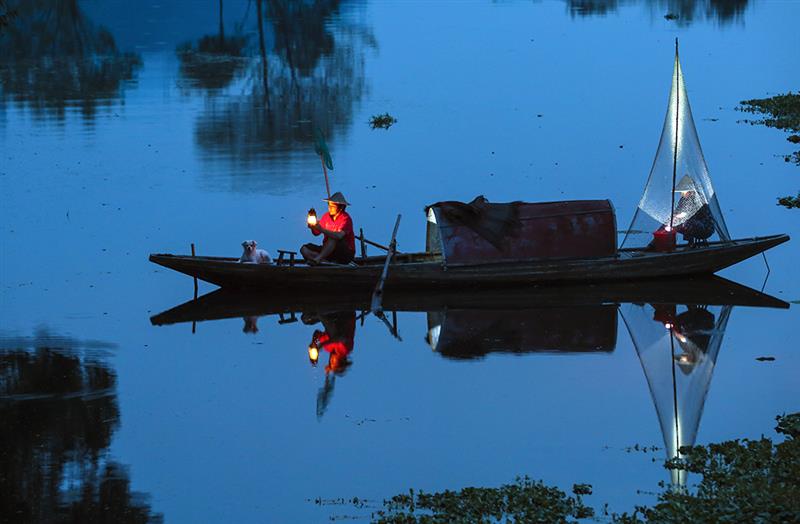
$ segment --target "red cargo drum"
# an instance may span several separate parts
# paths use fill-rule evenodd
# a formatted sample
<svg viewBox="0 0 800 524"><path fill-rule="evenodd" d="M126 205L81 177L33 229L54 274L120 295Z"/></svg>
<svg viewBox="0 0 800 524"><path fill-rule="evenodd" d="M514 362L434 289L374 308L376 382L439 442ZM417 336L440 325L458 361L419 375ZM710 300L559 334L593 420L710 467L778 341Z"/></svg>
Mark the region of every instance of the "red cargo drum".
<svg viewBox="0 0 800 524"><path fill-rule="evenodd" d="M653 246L656 251L661 252L670 252L674 250L676 246L676 237L675 230L660 229L653 233L654 241Z"/></svg>

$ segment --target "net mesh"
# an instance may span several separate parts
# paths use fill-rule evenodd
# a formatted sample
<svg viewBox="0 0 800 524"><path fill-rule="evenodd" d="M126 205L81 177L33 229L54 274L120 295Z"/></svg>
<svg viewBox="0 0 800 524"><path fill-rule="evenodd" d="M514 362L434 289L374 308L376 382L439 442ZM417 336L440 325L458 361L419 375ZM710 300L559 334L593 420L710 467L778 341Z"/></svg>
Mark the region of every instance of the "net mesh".
<svg viewBox="0 0 800 524"><path fill-rule="evenodd" d="M653 233L659 230L674 230L679 233L690 243L712 240L731 240L712 184L694 123L676 48L672 82L667 113L655 158L645 188L630 226L626 232L621 247L638 248L647 246L653 238Z"/></svg>
<svg viewBox="0 0 800 524"><path fill-rule="evenodd" d="M694 445L717 357L732 308L732 306L671 306L644 304L629 304L622 310L622 316L630 334L645 374L658 417L666 449L667 458L678 458L680 447ZM677 487L685 485L685 470L671 470L673 485Z"/></svg>

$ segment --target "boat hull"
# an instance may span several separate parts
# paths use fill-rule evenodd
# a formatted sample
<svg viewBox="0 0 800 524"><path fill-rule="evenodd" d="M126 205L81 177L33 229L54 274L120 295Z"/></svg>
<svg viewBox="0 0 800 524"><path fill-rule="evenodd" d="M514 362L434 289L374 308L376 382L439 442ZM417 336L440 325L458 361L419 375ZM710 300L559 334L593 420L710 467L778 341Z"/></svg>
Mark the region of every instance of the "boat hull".
<svg viewBox="0 0 800 524"><path fill-rule="evenodd" d="M616 256L585 258L552 259L446 266L437 261L425 260L424 255L398 256L397 262L392 264L386 282L386 288L447 288L527 285L545 282L595 282L712 274L789 240L788 235L775 235L713 244L696 248L681 247L670 253L636 250L620 250ZM232 258L183 256L164 254L154 254L149 257L152 262L224 288L241 289L266 289L279 292L308 289L338 289L350 291L373 288L380 277L383 257L372 257L362 264L355 266L324 265L311 267L303 264L287 265L243 264Z"/></svg>

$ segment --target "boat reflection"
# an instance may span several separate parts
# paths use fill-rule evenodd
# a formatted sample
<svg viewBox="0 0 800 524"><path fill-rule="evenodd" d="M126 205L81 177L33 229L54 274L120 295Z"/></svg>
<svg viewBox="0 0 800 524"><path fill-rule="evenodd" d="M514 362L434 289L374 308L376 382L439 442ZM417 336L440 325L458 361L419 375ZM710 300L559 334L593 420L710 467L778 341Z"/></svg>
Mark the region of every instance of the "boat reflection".
<svg viewBox="0 0 800 524"><path fill-rule="evenodd" d="M617 331L617 304L600 304L484 311L486 310L452 309L427 312L428 334L426 338L432 349L447 358L460 359L470 359L481 358L492 352L513 353L549 352L555 353L610 352L616 347Z"/></svg>
<svg viewBox="0 0 800 524"><path fill-rule="evenodd" d="M451 359L477 359L492 353L606 353L614 351L617 341L617 310L621 314L641 363L657 413L666 448L667 458L680 457L680 447L694 445L713 372L733 306L788 308L787 302L719 277L607 283L595 285L541 286L524 289L504 289L491 291L392 292L384 295L384 310L425 312L427 316L427 342L439 355ZM346 318L349 336L354 337L355 311L368 311L370 296L315 295L269 296L219 290L151 317L153 325L258 315L285 314L306 311L323 318ZM671 469L673 487L685 486L686 473ZM328 333L337 332L322 321Z"/></svg>
<svg viewBox="0 0 800 524"><path fill-rule="evenodd" d="M646 377L663 436L667 459L680 458L680 447L694 445L714 369L733 305L663 304L626 304L620 312L628 329ZM672 488L679 489L686 485L686 470L671 469Z"/></svg>
<svg viewBox="0 0 800 524"><path fill-rule="evenodd" d="M471 290L392 290L383 297L384 311L409 312L434 312L464 310L491 312L546 309L631 303L688 304L725 304L758 307L787 308L786 302L720 277L713 276L690 279L677 279L641 280L633 282L607 282L595 284L540 285L523 288L506 288ZM150 320L153 325L167 325L185 322L199 322L223 319L308 312L316 315L338 311L366 311L370 310L371 292L345 293L320 290L300 293L264 293L220 289L152 316Z"/></svg>
<svg viewBox="0 0 800 524"><path fill-rule="evenodd" d="M112 460L108 451L112 436L121 423L116 393L116 373L106 364L104 353L113 345L81 341L40 333L31 338L0 338L0 487L0 522L107 522L130 523L161 522L163 517L152 513L142 494L132 492L126 467Z"/></svg>

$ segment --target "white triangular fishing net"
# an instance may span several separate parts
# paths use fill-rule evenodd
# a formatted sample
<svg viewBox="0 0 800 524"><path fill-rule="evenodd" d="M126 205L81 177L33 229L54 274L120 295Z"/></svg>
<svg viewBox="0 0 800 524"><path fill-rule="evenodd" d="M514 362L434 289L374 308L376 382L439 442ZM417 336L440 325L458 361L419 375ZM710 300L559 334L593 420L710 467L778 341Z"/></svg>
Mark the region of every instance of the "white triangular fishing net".
<svg viewBox="0 0 800 524"><path fill-rule="evenodd" d="M685 239L691 237L700 241L715 240L731 240L706 165L693 119L676 47L676 51L668 109L656 155L642 196L630 226L624 237L621 247L637 248L647 246L653 238L652 234L659 229L673 229L684 234Z"/></svg>
<svg viewBox="0 0 800 524"><path fill-rule="evenodd" d="M717 357L732 308L732 306L678 306L668 315L659 315L660 306L645 304L629 304L621 312L642 365L656 410L666 448L667 458L677 458L680 447L694 445ZM685 486L685 470L671 470L673 487Z"/></svg>

